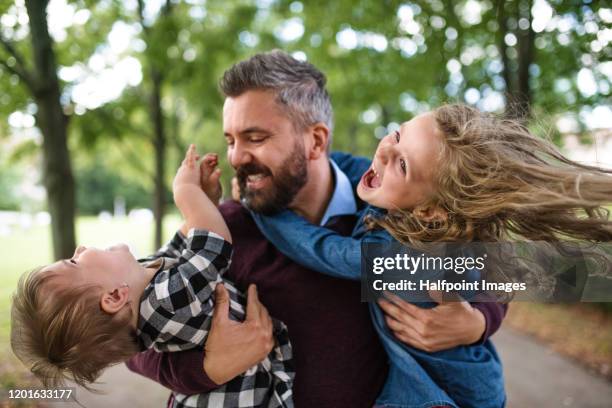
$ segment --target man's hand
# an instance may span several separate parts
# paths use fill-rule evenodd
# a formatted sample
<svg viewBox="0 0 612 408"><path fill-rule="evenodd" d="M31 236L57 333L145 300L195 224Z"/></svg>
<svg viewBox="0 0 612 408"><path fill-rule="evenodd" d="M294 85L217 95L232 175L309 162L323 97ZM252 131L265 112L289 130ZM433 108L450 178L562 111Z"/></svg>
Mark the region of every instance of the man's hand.
<svg viewBox="0 0 612 408"><path fill-rule="evenodd" d="M439 300L439 305L431 309L424 309L406 302L395 295L385 293L391 302L381 299L378 303L385 313L385 320L390 329L399 340L409 345L424 351L433 352L447 349L461 345L467 345L477 342L483 334L486 328L486 324L484 316L480 311L472 307L467 301L446 302Z"/></svg>
<svg viewBox="0 0 612 408"><path fill-rule="evenodd" d="M218 158L217 154L211 153L204 154L204 156L200 164L201 184L202 189L213 203L213 204L218 205L222 195L222 187L220 181L221 171L218 167Z"/></svg>
<svg viewBox="0 0 612 408"><path fill-rule="evenodd" d="M211 328L205 346L205 355L203 366L206 373L211 380L218 384L224 384L263 360L274 347L274 339L272 334L273 324L267 310L259 301L255 285L250 285L248 290L247 311L246 320L242 323L230 320L228 316L229 310L229 295L223 284L218 284L216 288L216 304Z"/></svg>

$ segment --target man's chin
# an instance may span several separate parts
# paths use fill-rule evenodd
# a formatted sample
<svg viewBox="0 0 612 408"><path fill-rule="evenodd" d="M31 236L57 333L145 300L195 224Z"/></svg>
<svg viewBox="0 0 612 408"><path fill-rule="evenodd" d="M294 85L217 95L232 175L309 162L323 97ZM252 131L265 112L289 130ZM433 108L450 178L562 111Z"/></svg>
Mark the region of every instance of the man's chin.
<svg viewBox="0 0 612 408"><path fill-rule="evenodd" d="M265 215L273 215L285 208L275 203L267 197L265 197L260 194L254 194L251 192L243 196L241 201L251 211Z"/></svg>

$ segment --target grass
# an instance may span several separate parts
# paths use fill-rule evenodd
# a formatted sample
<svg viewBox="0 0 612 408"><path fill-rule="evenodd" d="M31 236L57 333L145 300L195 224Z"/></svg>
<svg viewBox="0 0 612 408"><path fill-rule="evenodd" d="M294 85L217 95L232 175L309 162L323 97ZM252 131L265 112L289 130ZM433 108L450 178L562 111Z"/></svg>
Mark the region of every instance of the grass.
<svg viewBox="0 0 612 408"><path fill-rule="evenodd" d="M32 381L25 375L25 371L10 351L9 339L10 333L10 300L21 274L36 267L52 262L51 232L49 227L38 226L27 229L17 229L7 236L0 236L0 248L2 248L3 267L0 278L0 391L18 384L23 385ZM141 256L151 253L153 249L153 222L138 222L127 218L102 221L95 217L79 217L77 221L77 242L82 245L89 246L105 247L118 242L124 242L130 245L136 255ZM179 216L171 215L164 220L164 233L165 239L169 239L179 225L180 221Z"/></svg>

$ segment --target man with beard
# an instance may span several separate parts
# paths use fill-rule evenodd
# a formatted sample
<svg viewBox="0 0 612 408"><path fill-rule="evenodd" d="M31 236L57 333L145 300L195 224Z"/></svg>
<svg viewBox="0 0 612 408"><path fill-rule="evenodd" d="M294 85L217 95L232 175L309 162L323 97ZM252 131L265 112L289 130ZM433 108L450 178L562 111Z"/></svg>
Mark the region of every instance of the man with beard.
<svg viewBox="0 0 612 408"><path fill-rule="evenodd" d="M295 369L294 398L296 407L372 407L384 383L387 371L386 356L370 321L367 304L360 302L360 286L358 282L336 279L302 267L280 253L261 233L250 215L249 210L270 214L287 207L314 223L348 235L357 220L354 215L361 204L356 198L350 181L328 154L333 125L331 104L325 87L326 77L311 64L297 60L279 50L254 56L233 66L224 75L219 86L226 97L223 109L223 124L228 160L236 172L243 205L233 201L222 204L220 209L234 238L234 259L226 276L242 290L255 283L258 290L257 312L241 323L228 320L228 296L222 286L218 286L215 314L205 350L170 353L144 352L127 364L130 368L182 394L204 393L228 381L263 359L273 346L270 320L266 307L272 315L286 323L294 352ZM384 311L402 327L394 331L398 338L410 345L431 351L484 340L498 329L506 309L495 303L478 304L473 307L463 301L416 311L407 304L385 305ZM176 400L171 397L170 406L178 406ZM347 156L333 155L339 161Z"/></svg>
<svg viewBox="0 0 612 408"><path fill-rule="evenodd" d="M308 174L306 165L307 161L304 155L304 148L302 140L296 140L292 150L280 166L278 173L275 177L267 166L254 162L249 162L235 169L240 197L248 209L262 214L271 215L288 207L302 187L306 184ZM267 177L273 179L273 183L267 188L253 188L253 184L258 184Z"/></svg>

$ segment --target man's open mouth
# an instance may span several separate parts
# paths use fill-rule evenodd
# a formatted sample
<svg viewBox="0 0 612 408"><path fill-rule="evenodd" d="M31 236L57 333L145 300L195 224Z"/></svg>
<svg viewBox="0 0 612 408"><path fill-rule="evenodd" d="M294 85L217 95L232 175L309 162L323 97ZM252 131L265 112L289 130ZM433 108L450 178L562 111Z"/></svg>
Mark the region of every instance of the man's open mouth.
<svg viewBox="0 0 612 408"><path fill-rule="evenodd" d="M246 187L249 189L257 189L261 188L266 184L270 177L269 175L262 173L259 173L255 174L251 174L247 176L246 181Z"/></svg>

